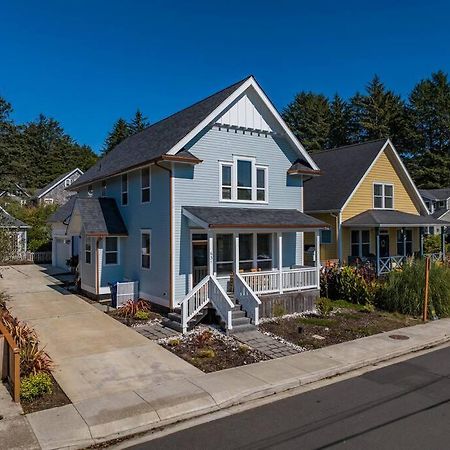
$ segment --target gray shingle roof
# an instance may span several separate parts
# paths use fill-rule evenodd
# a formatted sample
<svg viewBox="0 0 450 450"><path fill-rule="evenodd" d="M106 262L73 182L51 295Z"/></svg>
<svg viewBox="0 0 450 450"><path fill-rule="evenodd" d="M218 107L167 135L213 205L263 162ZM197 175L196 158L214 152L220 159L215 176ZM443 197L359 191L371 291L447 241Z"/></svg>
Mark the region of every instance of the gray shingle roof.
<svg viewBox="0 0 450 450"><path fill-rule="evenodd" d="M432 200L437 200L435 201L443 200L447 200L450 196L450 188L444 188L440 189L420 189L419 191L422 196L423 197Z"/></svg>
<svg viewBox="0 0 450 450"><path fill-rule="evenodd" d="M450 225L450 222L443 221L436 219L431 215L425 216L411 214L394 210L383 210L369 210L359 214L343 222L343 226L351 227L364 226L377 227L400 226L438 226L440 225L445 226Z"/></svg>
<svg viewBox="0 0 450 450"><path fill-rule="evenodd" d="M216 93L199 102L168 117L148 127L142 131L124 140L82 175L71 187L74 188L119 173L123 171L152 161L164 155L199 124L250 77L246 78Z"/></svg>
<svg viewBox="0 0 450 450"><path fill-rule="evenodd" d="M51 188L57 185L63 180L71 173L75 170L79 170L82 173L81 169L76 168L69 171L61 175L51 182L42 188L36 191L34 196L37 198L43 193L44 193Z"/></svg>
<svg viewBox="0 0 450 450"><path fill-rule="evenodd" d="M321 170L322 175L305 181L304 186L304 211L336 210L340 209L351 194L386 142L386 139L373 141L364 143L341 147L312 154L312 157Z"/></svg>
<svg viewBox="0 0 450 450"><path fill-rule="evenodd" d="M127 229L117 206L115 199L111 198L102 197L98 198L76 198L74 209L80 213L81 218L85 232L89 235L99 235L103 236L112 235L128 235Z"/></svg>
<svg viewBox="0 0 450 450"><path fill-rule="evenodd" d="M0 208L0 228L30 228L30 226L19 220L14 217L1 207Z"/></svg>
<svg viewBox="0 0 450 450"><path fill-rule="evenodd" d="M441 208L436 210L430 215L433 217L437 219L438 219L443 215L449 211L445 208Z"/></svg>
<svg viewBox="0 0 450 450"><path fill-rule="evenodd" d="M208 228L228 228L232 227L241 228L328 228L329 225L317 219L307 215L295 209L282 209L248 208L212 207L184 206L183 211L189 215L194 216L204 223L208 224Z"/></svg>
<svg viewBox="0 0 450 450"><path fill-rule="evenodd" d="M309 163L303 159L297 159L288 170L288 173L293 174L297 173L308 174L308 173L315 174L320 174L321 170L318 171L313 169Z"/></svg>
<svg viewBox="0 0 450 450"><path fill-rule="evenodd" d="M68 220L71 216L76 199L76 195L72 195L66 203L60 207L48 218L47 222L51 223L62 222L68 223Z"/></svg>

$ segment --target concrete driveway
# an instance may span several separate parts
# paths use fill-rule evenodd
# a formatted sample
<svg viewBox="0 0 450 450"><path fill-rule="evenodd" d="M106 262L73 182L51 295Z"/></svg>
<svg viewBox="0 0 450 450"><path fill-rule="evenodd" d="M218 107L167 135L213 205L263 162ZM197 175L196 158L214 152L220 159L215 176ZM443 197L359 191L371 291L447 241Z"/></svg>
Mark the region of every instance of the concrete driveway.
<svg viewBox="0 0 450 450"><path fill-rule="evenodd" d="M99 397L115 392L145 388L164 381L199 374L200 371L163 348L113 319L81 299L58 286L60 282L49 274L51 268L33 265L9 266L0 268L3 278L0 278L0 291L6 291L11 297L8 307L14 315L34 326L45 348L57 365L53 375L72 402L94 397Z"/></svg>

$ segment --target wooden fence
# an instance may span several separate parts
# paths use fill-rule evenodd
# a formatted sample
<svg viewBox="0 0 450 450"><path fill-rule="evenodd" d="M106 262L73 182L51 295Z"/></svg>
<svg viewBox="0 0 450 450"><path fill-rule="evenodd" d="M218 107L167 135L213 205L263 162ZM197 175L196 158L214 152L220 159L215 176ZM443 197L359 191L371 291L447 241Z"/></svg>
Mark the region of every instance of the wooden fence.
<svg viewBox="0 0 450 450"><path fill-rule="evenodd" d="M20 400L20 351L14 340L2 322L0 322L0 344L2 344L3 350L0 355L3 353L2 358L0 360L0 371L2 380L6 380L10 386L10 390L14 401L18 403Z"/></svg>

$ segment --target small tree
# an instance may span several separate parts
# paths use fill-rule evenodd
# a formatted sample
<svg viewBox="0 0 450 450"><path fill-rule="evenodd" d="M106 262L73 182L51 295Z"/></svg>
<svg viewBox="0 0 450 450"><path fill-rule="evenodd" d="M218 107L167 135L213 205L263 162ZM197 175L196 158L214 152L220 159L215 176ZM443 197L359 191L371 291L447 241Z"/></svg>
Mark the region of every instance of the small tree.
<svg viewBox="0 0 450 450"><path fill-rule="evenodd" d="M10 233L7 229L1 228L0 229L0 262L4 262L9 260L13 249L12 248L12 237Z"/></svg>

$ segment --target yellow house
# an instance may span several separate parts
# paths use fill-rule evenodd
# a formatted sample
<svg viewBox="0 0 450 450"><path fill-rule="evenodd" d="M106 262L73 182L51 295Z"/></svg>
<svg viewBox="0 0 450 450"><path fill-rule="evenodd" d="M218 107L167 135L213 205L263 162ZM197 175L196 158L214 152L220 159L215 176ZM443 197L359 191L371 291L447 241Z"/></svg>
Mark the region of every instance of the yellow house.
<svg viewBox="0 0 450 450"><path fill-rule="evenodd" d="M312 178L304 181L304 211L330 225L329 230L322 230L320 254L322 262L333 261L345 264L369 260L373 262L379 274L385 273L402 264L411 255L423 255L423 236L425 227L438 226L443 231L444 227L450 223L436 219L429 214L426 206L414 183L390 140L384 139L314 153L313 158L322 171L322 176ZM306 249L314 244L313 236L305 233L305 243Z"/></svg>

